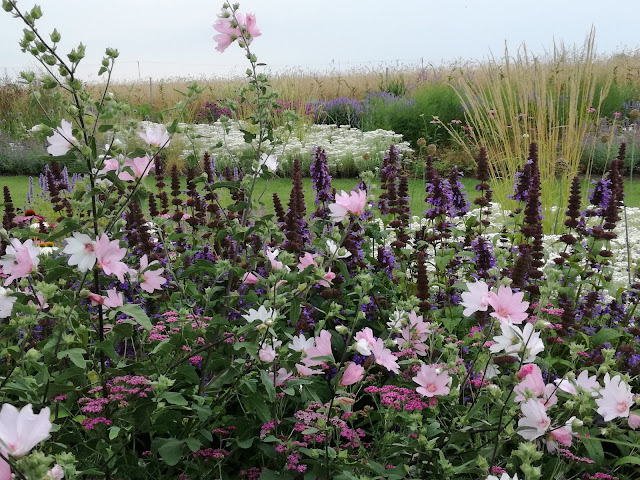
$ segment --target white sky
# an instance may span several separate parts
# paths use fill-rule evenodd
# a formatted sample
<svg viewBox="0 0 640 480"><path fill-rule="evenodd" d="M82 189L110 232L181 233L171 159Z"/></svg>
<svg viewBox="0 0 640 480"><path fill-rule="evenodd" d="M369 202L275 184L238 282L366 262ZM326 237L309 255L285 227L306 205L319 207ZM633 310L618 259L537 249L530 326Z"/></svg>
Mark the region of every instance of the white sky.
<svg viewBox="0 0 640 480"><path fill-rule="evenodd" d="M506 39L512 51L524 41L531 52L540 53L552 46L554 40L581 46L592 24L596 26L596 43L599 54L624 50L635 51L640 47L640 36L634 24L640 13L640 0L632 0L607 6L602 0L413 0L402 1L375 0L242 0L240 11L254 13L263 35L254 40L252 48L258 59L277 72L292 69L329 73L333 69L369 69L382 72L385 66L421 65L448 63L456 59L483 60L491 51L500 56ZM64 53L81 41L88 47L81 75L84 80L97 80L97 72L105 47L117 48L121 53L114 73L117 79L137 79L139 61L140 77L147 78L231 76L243 72L247 65L239 48L235 44L222 54L215 50L213 25L223 1L179 0L40 0L44 15L38 22L40 32L48 35L55 26L62 35L61 49ZM0 9L0 77L5 71L14 78L21 70L35 67L36 63L29 54L23 54L18 45L24 25ZM19 7L27 10L35 3L31 0L20 0Z"/></svg>

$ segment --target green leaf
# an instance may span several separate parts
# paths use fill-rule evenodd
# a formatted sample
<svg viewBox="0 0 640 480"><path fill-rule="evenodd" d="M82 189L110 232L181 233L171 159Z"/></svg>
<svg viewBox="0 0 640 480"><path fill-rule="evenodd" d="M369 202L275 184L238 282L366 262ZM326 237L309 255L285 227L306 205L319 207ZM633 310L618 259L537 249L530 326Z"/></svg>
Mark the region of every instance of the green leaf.
<svg viewBox="0 0 640 480"><path fill-rule="evenodd" d="M140 325L146 330L149 330L153 327L149 318L139 305L132 304L129 304L118 307L119 311L131 317Z"/></svg>
<svg viewBox="0 0 640 480"><path fill-rule="evenodd" d="M98 132L105 132L109 131L113 129L113 125L100 125L99 129L98 127Z"/></svg>
<svg viewBox="0 0 640 480"><path fill-rule="evenodd" d="M193 452L197 451L202 445L202 443L198 440L194 438L188 438L184 440L190 450Z"/></svg>
<svg viewBox="0 0 640 480"><path fill-rule="evenodd" d="M167 129L167 131L169 134L173 134L176 132L178 124L178 120L177 117Z"/></svg>
<svg viewBox="0 0 640 480"><path fill-rule="evenodd" d="M165 392L158 398L166 400L169 404L184 406L188 405L187 400L183 396L183 395L177 392Z"/></svg>
<svg viewBox="0 0 640 480"><path fill-rule="evenodd" d="M634 456L626 456L619 459L614 463L614 467L617 467L621 465L630 464L636 465L640 466L640 457Z"/></svg>
<svg viewBox="0 0 640 480"><path fill-rule="evenodd" d="M601 463L604 458L604 452L600 440L594 437L582 437L582 441L587 451L589 458L593 460L597 463Z"/></svg>
<svg viewBox="0 0 640 480"><path fill-rule="evenodd" d="M112 342L108 340L103 341L96 344L96 349L106 354L109 359L113 360L117 360L117 354L115 350Z"/></svg>
<svg viewBox="0 0 640 480"><path fill-rule="evenodd" d="M58 352L57 356L58 360L68 356L71 362L78 367L84 369L86 366L86 361L83 356L86 351L80 348L74 348L59 352Z"/></svg>
<svg viewBox="0 0 640 480"><path fill-rule="evenodd" d="M293 299L292 299L291 303L290 312L290 316L291 324L294 325L296 324L300 315L302 299L297 297Z"/></svg>
<svg viewBox="0 0 640 480"><path fill-rule="evenodd" d="M273 383L268 374L265 370L261 370L260 373L262 382L267 392L270 402L275 402L275 388Z"/></svg>
<svg viewBox="0 0 640 480"><path fill-rule="evenodd" d="M609 342L614 339L619 337L620 333L617 330L608 328L604 328L599 331L592 337L591 336L591 341L592 345L597 346Z"/></svg>
<svg viewBox="0 0 640 480"><path fill-rule="evenodd" d="M168 465L173 466L179 462L182 455L183 446L184 442L175 438L171 438L166 440L163 445L157 450L161 457Z"/></svg>
<svg viewBox="0 0 640 480"><path fill-rule="evenodd" d="M116 438L121 430L120 427L115 426L111 426L109 430L109 439L112 440Z"/></svg>

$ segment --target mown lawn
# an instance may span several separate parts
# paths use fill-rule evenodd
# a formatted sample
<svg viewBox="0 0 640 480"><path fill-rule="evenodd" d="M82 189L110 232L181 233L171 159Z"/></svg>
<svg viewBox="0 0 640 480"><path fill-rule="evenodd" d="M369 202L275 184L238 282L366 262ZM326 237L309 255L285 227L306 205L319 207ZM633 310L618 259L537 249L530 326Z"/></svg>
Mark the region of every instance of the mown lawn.
<svg viewBox="0 0 640 480"><path fill-rule="evenodd" d="M285 207L288 202L292 184L291 178L278 178L267 181L258 178L256 185L255 194L264 205L264 209L269 213L273 212L273 193L277 193ZM30 207L25 203L29 185L29 176L1 176L0 181L0 189L6 185L9 187L15 205L18 210ZM410 179L409 184L409 192L411 200L411 208L412 214L421 215L426 208L424 200L424 182L420 179ZM625 181L626 205L629 207L640 207L640 179L632 182ZM314 202L315 195L312 189L311 181L308 177L303 180L305 198L308 211L315 209ZM358 184L358 179L333 179L332 184L338 191L343 190L348 191ZM466 188L471 201L478 195L475 189L478 180L463 177L462 182ZM147 178L144 183L149 190L155 191L155 179ZM589 186L586 179L583 183L583 196ZM37 180L35 179L36 186L36 193L38 193Z"/></svg>

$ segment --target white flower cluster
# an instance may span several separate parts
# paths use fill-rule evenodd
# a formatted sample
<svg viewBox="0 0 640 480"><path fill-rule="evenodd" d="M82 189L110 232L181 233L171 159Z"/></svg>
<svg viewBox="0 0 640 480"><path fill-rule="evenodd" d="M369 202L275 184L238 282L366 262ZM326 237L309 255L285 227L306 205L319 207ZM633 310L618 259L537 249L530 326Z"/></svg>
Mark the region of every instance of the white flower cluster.
<svg viewBox="0 0 640 480"><path fill-rule="evenodd" d="M352 162L358 171L370 169L371 162L364 158L369 157L381 163L391 144L396 145L401 152L412 152L408 142L403 142L401 134L381 129L365 132L348 126L324 125L305 125L295 129L291 137L287 138L282 127L276 130L275 137L286 140L284 147L280 145L271 145L268 141L262 144L264 150L276 156L280 164L298 158L310 158L314 147L320 146L326 151L330 168L335 171L340 169L345 161ZM188 126L195 138L193 142L200 155L206 152L214 156L217 166L236 166L239 158L252 157L257 141L251 146L245 142L242 130L252 130L243 122L230 122L230 131L226 134L222 123L218 121L213 124L197 124ZM194 151L187 149L182 153L185 157ZM185 131L187 125L181 123L179 130ZM146 126L153 126L148 122L142 122ZM178 139L183 134L177 134Z"/></svg>

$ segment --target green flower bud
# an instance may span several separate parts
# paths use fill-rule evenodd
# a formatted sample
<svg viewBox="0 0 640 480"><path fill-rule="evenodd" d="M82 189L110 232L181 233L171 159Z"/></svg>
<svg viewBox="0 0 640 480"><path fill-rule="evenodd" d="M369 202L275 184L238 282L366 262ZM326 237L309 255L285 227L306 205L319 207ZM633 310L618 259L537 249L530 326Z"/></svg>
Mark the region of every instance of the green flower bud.
<svg viewBox="0 0 640 480"><path fill-rule="evenodd" d="M61 36L57 29L54 29L54 30L50 35L51 40L53 43L57 43L60 42L61 38Z"/></svg>
<svg viewBox="0 0 640 480"><path fill-rule="evenodd" d="M39 361L42 356L41 352L33 348L32 348L27 351L25 358L27 361L31 361L35 362Z"/></svg>

